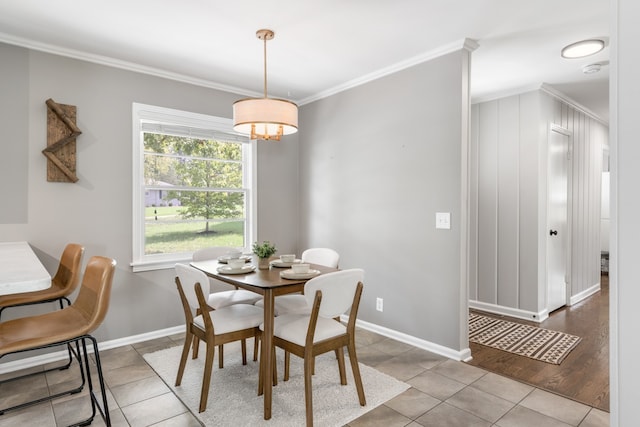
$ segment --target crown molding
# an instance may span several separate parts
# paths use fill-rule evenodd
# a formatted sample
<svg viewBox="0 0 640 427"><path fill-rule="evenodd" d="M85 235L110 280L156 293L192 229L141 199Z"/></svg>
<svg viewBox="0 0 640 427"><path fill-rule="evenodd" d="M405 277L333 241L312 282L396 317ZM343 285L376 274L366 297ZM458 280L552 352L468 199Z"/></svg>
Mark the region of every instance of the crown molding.
<svg viewBox="0 0 640 427"><path fill-rule="evenodd" d="M511 96L520 95L527 92L536 91L540 89L539 83L534 85L530 85L522 86L492 93L491 94L474 97L472 97L471 103L476 104L493 101L498 99L505 98Z"/></svg>
<svg viewBox="0 0 640 427"><path fill-rule="evenodd" d="M518 87L484 96L476 97L472 98L471 104L478 104L504 98L511 96L520 95L525 93L539 90L567 104L595 120L607 126L610 126L608 122L589 109L553 87L546 83Z"/></svg>
<svg viewBox="0 0 640 427"><path fill-rule="evenodd" d="M389 66L336 86L318 93L309 97L299 100L298 105L301 106L339 93L395 73L411 67L445 55L463 49L473 51L480 45L472 39L464 39L440 47Z"/></svg>
<svg viewBox="0 0 640 427"><path fill-rule="evenodd" d="M540 90L568 104L574 108L580 111L586 115L599 122L606 126L610 126L608 122L589 109L548 84L543 82L539 87Z"/></svg>
<svg viewBox="0 0 640 427"><path fill-rule="evenodd" d="M34 41L0 32L0 42L27 48L33 50L134 72L222 91L250 97L261 97L262 93L251 91L241 88L222 84L160 69L120 60L109 57ZM475 40L466 38L461 40L445 45L376 71L323 91L309 97L293 101L299 106L313 102L381 78L411 67L462 49L472 52L480 46Z"/></svg>
<svg viewBox="0 0 640 427"><path fill-rule="evenodd" d="M61 47L14 36L0 32L0 42L18 46L33 50L102 65L157 77L222 91L252 97L262 97L261 93L250 91L237 87L225 85L208 80L197 78L152 67L143 66L135 63L119 60L109 57Z"/></svg>

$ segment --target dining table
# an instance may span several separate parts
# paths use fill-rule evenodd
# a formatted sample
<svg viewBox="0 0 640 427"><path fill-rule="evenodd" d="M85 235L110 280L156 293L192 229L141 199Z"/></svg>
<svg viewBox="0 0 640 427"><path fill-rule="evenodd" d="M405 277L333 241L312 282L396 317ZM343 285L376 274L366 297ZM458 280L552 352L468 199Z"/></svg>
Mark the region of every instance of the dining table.
<svg viewBox="0 0 640 427"><path fill-rule="evenodd" d="M264 388L263 394L264 408L264 419L269 420L271 416L273 377L273 355L272 351L275 313L274 306L274 297L281 295L302 292L306 283L311 277L303 278L289 279L281 277L280 273L287 269L271 266L267 269L258 269L258 257L252 256L252 265L256 266L255 270L241 274L226 274L219 272L218 268L227 265L216 260L210 260L191 262L191 266L202 271L208 276L235 286L263 295L264 303L264 322L262 335L261 358L264 368L262 372ZM339 271L335 268L310 263L310 269L318 271L317 275Z"/></svg>
<svg viewBox="0 0 640 427"><path fill-rule="evenodd" d="M34 252L28 242L24 241L16 242L0 242L0 295L4 295L17 293L30 292L46 289L51 286L51 276Z"/></svg>

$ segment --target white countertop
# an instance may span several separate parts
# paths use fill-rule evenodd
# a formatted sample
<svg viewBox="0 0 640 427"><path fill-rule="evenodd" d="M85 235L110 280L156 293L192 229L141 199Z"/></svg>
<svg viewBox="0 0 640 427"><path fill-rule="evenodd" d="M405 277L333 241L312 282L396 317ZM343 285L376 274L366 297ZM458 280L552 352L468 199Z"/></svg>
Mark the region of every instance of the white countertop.
<svg viewBox="0 0 640 427"><path fill-rule="evenodd" d="M4 295L14 293L38 291L47 288L51 286L51 276L42 264L27 242L0 242L0 295Z"/></svg>

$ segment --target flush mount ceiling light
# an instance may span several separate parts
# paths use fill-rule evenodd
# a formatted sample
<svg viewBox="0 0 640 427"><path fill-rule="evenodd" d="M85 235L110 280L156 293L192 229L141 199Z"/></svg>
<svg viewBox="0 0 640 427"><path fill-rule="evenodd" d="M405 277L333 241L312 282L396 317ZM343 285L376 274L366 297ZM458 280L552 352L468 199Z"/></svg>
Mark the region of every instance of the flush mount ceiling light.
<svg viewBox="0 0 640 427"><path fill-rule="evenodd" d="M282 135L288 135L297 132L298 122L298 110L296 104L287 100L268 98L267 93L267 53L266 42L274 38L274 32L267 29L261 29L256 32L256 36L264 42L264 98L249 98L236 101L233 105L233 127L235 131L249 135L251 139L274 140L280 140Z"/></svg>
<svg viewBox="0 0 640 427"><path fill-rule="evenodd" d="M599 39L589 39L573 43L563 48L561 52L561 56L565 58L570 59L580 58L592 55L602 50L605 46L604 41Z"/></svg>

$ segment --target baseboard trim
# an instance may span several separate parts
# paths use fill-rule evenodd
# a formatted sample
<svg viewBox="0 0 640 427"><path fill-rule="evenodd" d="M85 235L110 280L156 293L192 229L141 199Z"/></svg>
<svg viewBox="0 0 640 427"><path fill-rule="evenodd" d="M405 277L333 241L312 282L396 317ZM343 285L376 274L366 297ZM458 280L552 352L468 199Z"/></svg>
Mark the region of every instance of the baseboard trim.
<svg viewBox="0 0 640 427"><path fill-rule="evenodd" d="M361 320L357 320L356 325L361 328L414 346L443 356L451 359L465 361L471 360L471 352L468 347L459 351L417 338L407 334L367 322ZM0 374L7 373L55 362L66 359L69 356L66 350L54 352L3 363L0 363ZM102 351L133 344L180 333L184 331L184 326L182 325L131 336L98 343L99 350ZM349 316L343 315L340 320L347 322ZM87 351L92 352L89 347Z"/></svg>
<svg viewBox="0 0 640 427"><path fill-rule="evenodd" d="M454 360L465 361L471 360L471 352L470 348L466 348L459 351L424 340L415 337L407 334L374 324L360 320L356 320L356 326L361 328L411 345L446 357ZM342 315L340 319L344 322L347 322L349 317L346 315Z"/></svg>
<svg viewBox="0 0 640 427"><path fill-rule="evenodd" d="M601 290L601 286L600 281L593 286L577 294L570 297L570 300L569 305L573 305L583 300L600 291Z"/></svg>
<svg viewBox="0 0 640 427"><path fill-rule="evenodd" d="M0 374L16 371L42 365L67 359L69 353L65 350L54 352L3 363L0 363ZM133 344L180 333L185 330L183 325L127 337L103 342L98 344L99 351L101 351ZM90 346L86 349L90 353L94 352Z"/></svg>
<svg viewBox="0 0 640 427"><path fill-rule="evenodd" d="M535 322L541 322L547 319L549 314L547 310L545 309L537 313L529 311L518 309L471 300L469 302L469 307L475 309L495 314L512 317Z"/></svg>

